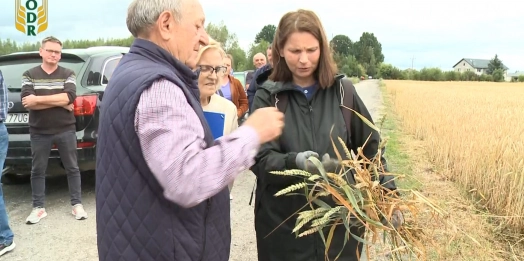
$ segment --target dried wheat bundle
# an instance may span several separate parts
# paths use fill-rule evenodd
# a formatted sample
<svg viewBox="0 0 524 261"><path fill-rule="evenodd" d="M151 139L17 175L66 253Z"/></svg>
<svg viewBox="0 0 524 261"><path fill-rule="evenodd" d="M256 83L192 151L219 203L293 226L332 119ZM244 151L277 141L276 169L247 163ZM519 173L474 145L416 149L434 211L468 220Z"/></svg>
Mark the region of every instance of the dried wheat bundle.
<svg viewBox="0 0 524 261"><path fill-rule="evenodd" d="M332 139L332 143L342 168L338 173L327 173L319 159L313 157L309 159L318 169L318 174L312 174L303 170L297 170L275 171L270 173L277 175L293 176L302 178L301 182L292 185L276 193L275 196L294 195L299 194L307 197L308 203L305 207L310 206L310 210L300 209L294 231L298 238L319 232L328 250L330 245L335 226L342 225L347 229L348 234L366 246L365 250L369 253L370 243L377 243L379 233L383 232L383 241L390 249L388 254L392 259L401 260L401 256L408 255L424 261L426 252L423 243L427 240L417 219L417 215L421 209L422 205L428 206L433 213L445 216L445 212L439 209L420 193L412 190L402 191L404 196L400 197L396 192L390 191L379 182L379 176L384 169L380 162L382 148L387 144L385 138L380 145L376 157L369 159L364 156L362 148L358 148L355 157L350 153L342 139L338 138L348 159L343 161ZM395 210L399 210L403 213L404 221L402 225L396 228L392 225L392 217ZM364 226L367 231L363 239L349 232L351 226ZM325 202L328 196L335 202L335 206L331 206ZM377 127L359 115L366 123L378 131ZM387 173L397 179L403 175ZM326 236L325 231L329 231Z"/></svg>

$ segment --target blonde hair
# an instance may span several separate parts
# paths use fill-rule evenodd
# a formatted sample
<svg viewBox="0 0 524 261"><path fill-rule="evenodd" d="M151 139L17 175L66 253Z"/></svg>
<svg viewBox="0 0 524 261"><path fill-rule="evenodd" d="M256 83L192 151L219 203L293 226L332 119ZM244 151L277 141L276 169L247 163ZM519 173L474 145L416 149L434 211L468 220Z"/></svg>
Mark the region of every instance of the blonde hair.
<svg viewBox="0 0 524 261"><path fill-rule="evenodd" d="M220 42L217 41L211 38L209 38L209 44L205 46L202 46L199 50L197 58L197 63L198 65L200 61L203 54L208 50L217 50L220 54L222 58L225 58L226 57L226 53L225 52L222 48Z"/></svg>

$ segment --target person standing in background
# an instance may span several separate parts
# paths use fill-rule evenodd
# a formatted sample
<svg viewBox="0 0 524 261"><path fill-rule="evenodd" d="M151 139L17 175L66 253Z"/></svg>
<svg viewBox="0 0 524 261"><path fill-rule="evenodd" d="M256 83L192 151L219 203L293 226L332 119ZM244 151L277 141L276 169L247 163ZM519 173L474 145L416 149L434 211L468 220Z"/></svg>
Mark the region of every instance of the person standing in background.
<svg viewBox="0 0 524 261"><path fill-rule="evenodd" d="M237 79L232 76L230 72L232 68L233 58L231 54L227 54L224 60L224 64L227 68L227 70L220 80L221 87L217 90L217 94L231 101L236 106L237 110L237 116L240 121L239 124L240 125L244 119L244 116L248 109L248 102L246 94L241 82Z"/></svg>
<svg viewBox="0 0 524 261"><path fill-rule="evenodd" d="M43 38L39 52L42 59L42 64L24 72L22 79L21 97L23 106L29 110L29 123L32 157L31 183L32 189L33 209L26 220L26 224L35 224L48 215L44 207L45 191L45 176L50 152L54 143L56 145L67 176L72 208L72 215L78 220L86 219L87 215L81 202L81 177L77 160L76 120L73 111L73 103L76 98L76 75L72 70L59 66L58 63L61 59L62 43L59 39L52 37Z"/></svg>
<svg viewBox="0 0 524 261"><path fill-rule="evenodd" d="M223 75L227 73L227 67L222 64L224 64L225 54L219 43L214 40L210 39L208 45L201 48L197 57L198 84L200 92L200 99L204 112L218 113L224 115L223 124L222 135L227 135L229 134L238 128L237 108L232 102L221 96L215 93L219 84L219 80ZM234 181L228 184L230 200L234 199L231 193L233 187Z"/></svg>
<svg viewBox="0 0 524 261"><path fill-rule="evenodd" d="M247 79L247 76L246 79L247 84L248 82L246 89L247 89L246 93L247 93L249 108L249 112L252 112L252 109L253 99L255 95L257 87L257 80L259 76L265 73L268 76L265 76L263 81L260 84L269 76L270 72L266 73L267 72L271 70L272 66L272 53L271 49L272 47L272 43L270 43L266 51L267 55L267 64L264 65L259 68L258 67L254 73L253 71L251 78Z"/></svg>
<svg viewBox="0 0 524 261"><path fill-rule="evenodd" d="M253 63L256 69L258 69L265 65L266 65L267 61L266 56L262 53L258 53L254 55L253 59Z"/></svg>
<svg viewBox="0 0 524 261"><path fill-rule="evenodd" d="M8 147L8 133L4 122L5 122L7 115L8 110L7 101L8 103L7 87L4 81L3 76L1 70L0 72L0 141L0 166L3 170L4 164L7 153ZM0 256L1 256L13 250L16 246L14 239L14 235L11 229L9 224L9 220L7 212L3 195L3 189L0 183ZM3 172L0 175L0 181Z"/></svg>
<svg viewBox="0 0 524 261"><path fill-rule="evenodd" d="M263 53L256 53L253 58L253 64L255 68L255 70L253 71L249 71L246 76L246 85L245 89L247 90L249 88L250 84L253 79L256 70L257 70L264 66L267 63L266 58ZM270 57L268 53L268 59L267 59L269 62Z"/></svg>

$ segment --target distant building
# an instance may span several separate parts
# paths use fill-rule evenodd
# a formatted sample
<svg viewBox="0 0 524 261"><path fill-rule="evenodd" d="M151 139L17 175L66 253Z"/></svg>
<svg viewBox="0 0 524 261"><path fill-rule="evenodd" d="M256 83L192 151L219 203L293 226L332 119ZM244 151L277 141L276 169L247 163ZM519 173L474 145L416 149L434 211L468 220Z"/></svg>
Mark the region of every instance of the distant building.
<svg viewBox="0 0 524 261"><path fill-rule="evenodd" d="M518 81L519 76L524 76L524 71L517 71L514 73L508 73L505 77L505 81L509 82L514 81Z"/></svg>
<svg viewBox="0 0 524 261"><path fill-rule="evenodd" d="M490 60L481 59L477 59L463 58L457 63L453 66L454 71L461 72L471 71L477 74L478 75L486 74ZM510 69L503 64L504 72L504 76L506 79L507 75L507 70Z"/></svg>

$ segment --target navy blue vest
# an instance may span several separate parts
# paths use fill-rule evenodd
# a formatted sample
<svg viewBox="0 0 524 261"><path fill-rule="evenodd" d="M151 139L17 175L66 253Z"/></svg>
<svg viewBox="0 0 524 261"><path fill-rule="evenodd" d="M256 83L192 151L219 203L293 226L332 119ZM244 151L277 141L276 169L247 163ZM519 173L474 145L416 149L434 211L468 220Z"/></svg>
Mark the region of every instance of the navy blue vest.
<svg viewBox="0 0 524 261"><path fill-rule="evenodd" d="M201 121L205 131L208 147L213 145L213 137L204 117L199 98L199 92L196 82L196 76L190 69L154 43L141 39L136 39L127 54L122 58L109 83L103 96L101 108L97 149L96 184L96 197L97 239L99 260L104 261L126 260L133 261L157 261L161 260L196 261L225 261L229 259L231 236L229 195L227 187L219 194L192 208L183 208L164 198L162 188L147 166L141 151L139 140L134 127L135 112L141 93L159 78L165 78L179 86Z"/></svg>

